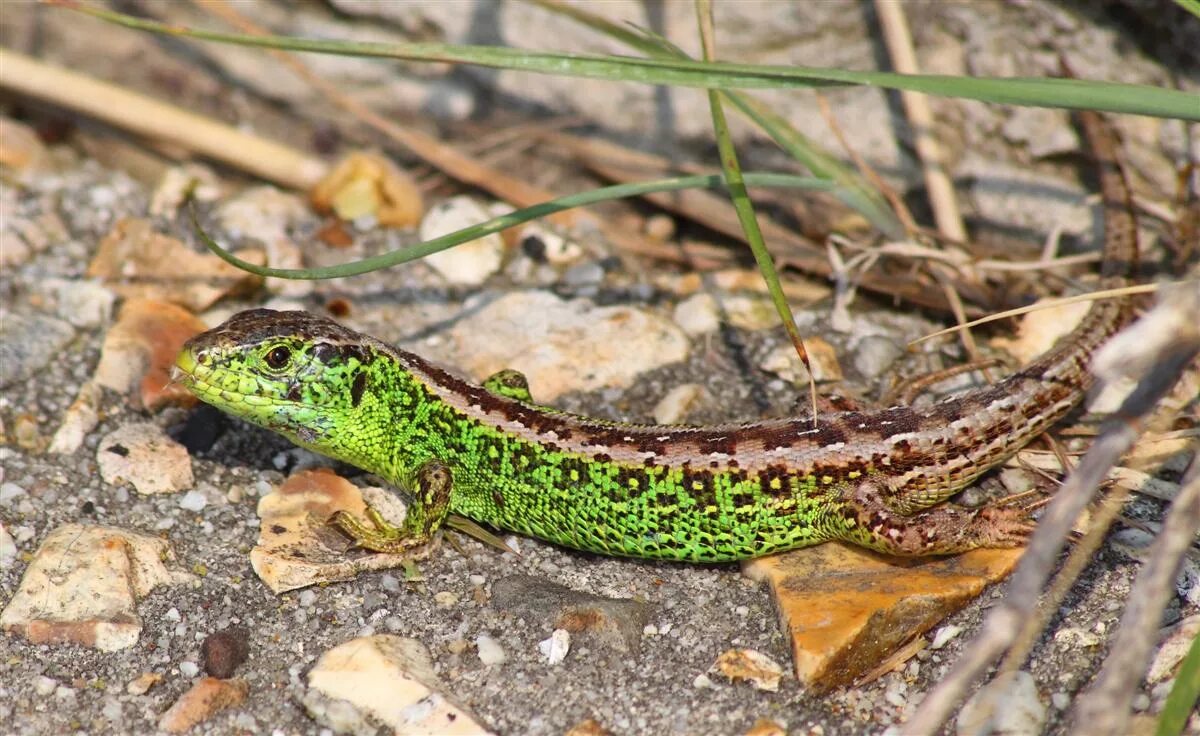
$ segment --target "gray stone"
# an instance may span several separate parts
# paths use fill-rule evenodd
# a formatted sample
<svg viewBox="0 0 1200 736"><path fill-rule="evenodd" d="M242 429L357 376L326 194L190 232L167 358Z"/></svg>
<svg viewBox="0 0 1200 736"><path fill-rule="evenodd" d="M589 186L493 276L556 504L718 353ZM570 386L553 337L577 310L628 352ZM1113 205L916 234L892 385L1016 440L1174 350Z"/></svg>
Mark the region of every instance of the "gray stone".
<svg viewBox="0 0 1200 736"><path fill-rule="evenodd" d="M643 630L649 619L650 606L632 599L618 599L580 592L543 579L524 575L514 575L501 579L492 585L492 606L526 620L540 620L545 622L547 628L561 628L570 631L573 636L591 640L619 652L626 653L636 652L639 648Z"/></svg>
<svg viewBox="0 0 1200 736"><path fill-rule="evenodd" d="M69 323L49 316L37 314L15 314L10 312L0 319L0 388L5 388L17 381L26 379L44 367L62 351L74 336L74 329Z"/></svg>

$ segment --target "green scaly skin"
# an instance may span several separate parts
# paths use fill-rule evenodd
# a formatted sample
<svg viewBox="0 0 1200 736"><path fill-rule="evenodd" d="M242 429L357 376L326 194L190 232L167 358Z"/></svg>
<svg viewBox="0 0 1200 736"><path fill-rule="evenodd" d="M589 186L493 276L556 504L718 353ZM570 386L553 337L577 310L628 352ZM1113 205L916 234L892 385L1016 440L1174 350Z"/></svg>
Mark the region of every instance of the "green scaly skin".
<svg viewBox="0 0 1200 736"><path fill-rule="evenodd" d="M297 444L368 470L413 494L407 519L396 528L371 511L366 523L342 513L330 520L364 548L399 553L428 542L450 513L573 548L605 554L705 562L739 560L838 539L881 551L909 555L954 553L979 547L1019 545L1031 527L1020 509L971 510L940 504L1046 430L1078 403L1092 382L1086 366L1094 350L1131 318L1128 302L1096 302L1075 331L1035 362L996 385L953 398L921 412L905 407L796 419L710 427L645 426L595 420L532 404L523 375L502 371L480 387L461 380L417 357L320 317L301 312L247 311L189 341L177 359L178 379L199 398L235 416L283 434ZM1084 127L1100 161L1106 223L1104 287L1120 286L1137 256L1136 229L1113 138L1097 116L1084 115Z"/></svg>

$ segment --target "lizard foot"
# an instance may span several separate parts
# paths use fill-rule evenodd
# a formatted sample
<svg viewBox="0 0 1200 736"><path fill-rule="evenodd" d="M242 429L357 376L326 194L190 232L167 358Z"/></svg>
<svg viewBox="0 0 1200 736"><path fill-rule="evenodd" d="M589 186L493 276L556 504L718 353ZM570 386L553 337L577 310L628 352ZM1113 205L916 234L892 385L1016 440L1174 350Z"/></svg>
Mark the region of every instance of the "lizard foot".
<svg viewBox="0 0 1200 736"><path fill-rule="evenodd" d="M397 554L404 553L429 543L443 523L449 510L452 476L450 468L438 460L424 463L417 472L417 492L412 499L403 522L399 526L391 524L373 507L368 506L365 512L369 525L346 511L337 511L327 522L352 539L355 545L361 548L377 552Z"/></svg>
<svg viewBox="0 0 1200 736"><path fill-rule="evenodd" d="M848 523L838 538L878 551L903 556L954 554L978 548L1004 548L1024 545L1035 526L1026 508L994 505L978 509L942 505L905 515L889 509L881 499L878 487L866 482L854 491L844 512Z"/></svg>

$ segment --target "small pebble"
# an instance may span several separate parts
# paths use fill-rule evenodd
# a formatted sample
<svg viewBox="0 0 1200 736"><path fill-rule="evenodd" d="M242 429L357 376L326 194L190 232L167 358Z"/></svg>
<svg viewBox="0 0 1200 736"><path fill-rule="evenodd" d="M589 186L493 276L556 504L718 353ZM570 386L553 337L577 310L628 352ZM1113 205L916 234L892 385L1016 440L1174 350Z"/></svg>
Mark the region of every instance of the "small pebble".
<svg viewBox="0 0 1200 736"><path fill-rule="evenodd" d="M235 627L209 635L204 641L201 648L205 672L213 677L224 679L231 677L236 669L246 660L249 650L248 631L241 627Z"/></svg>
<svg viewBox="0 0 1200 736"><path fill-rule="evenodd" d="M507 656L504 650L496 640L490 636L485 634L481 634L476 637L475 643L477 648L480 661L485 665L491 665L500 664L507 660Z"/></svg>
<svg viewBox="0 0 1200 736"><path fill-rule="evenodd" d="M867 336L860 340L854 352L853 361L855 368L864 378L873 379L880 377L891 368L894 363L903 353L903 349L892 340L881 336Z"/></svg>
<svg viewBox="0 0 1200 736"><path fill-rule="evenodd" d="M102 716L111 722L118 722L123 716L121 701L111 698L105 700L105 703L101 710Z"/></svg>
<svg viewBox="0 0 1200 736"><path fill-rule="evenodd" d="M676 225L673 218L662 213L658 213L647 218L644 225L644 231L647 236L658 241L665 241L673 237L676 231Z"/></svg>
<svg viewBox="0 0 1200 736"><path fill-rule="evenodd" d="M702 387L695 383L685 383L671 389L654 407L653 416L656 423L669 425L680 423L702 394Z"/></svg>
<svg viewBox="0 0 1200 736"><path fill-rule="evenodd" d="M564 629L555 629L552 633L551 637L538 643L539 650L549 665L558 665L564 660L570 649L570 633Z"/></svg>
<svg viewBox="0 0 1200 736"><path fill-rule="evenodd" d="M673 320L684 332L693 337L718 330L720 323L719 311L715 299L707 293L697 293L680 302L673 311Z"/></svg>
<svg viewBox="0 0 1200 736"><path fill-rule="evenodd" d="M193 490L186 492L180 500L179 505L182 509L189 511L198 512L204 509L207 504L207 499L201 492Z"/></svg>
<svg viewBox="0 0 1200 736"><path fill-rule="evenodd" d="M199 665L197 663L190 661L185 661L180 663L179 668L181 673L186 677L194 677L199 673L200 669Z"/></svg>
<svg viewBox="0 0 1200 736"><path fill-rule="evenodd" d="M15 542L4 526L0 524L0 569L5 569L14 564L19 550Z"/></svg>
<svg viewBox="0 0 1200 736"><path fill-rule="evenodd" d="M935 650L940 649L945 646L948 642L960 634L962 630L961 627L954 625L946 625L937 630L931 643L930 647Z"/></svg>
<svg viewBox="0 0 1200 736"><path fill-rule="evenodd" d="M450 591L441 591L434 594L433 598L436 604L442 607L447 608L454 606L458 602L459 598L458 595Z"/></svg>
<svg viewBox="0 0 1200 736"><path fill-rule="evenodd" d="M5 504L17 498L26 494L25 489L15 483L10 482L0 483L0 504Z"/></svg>
<svg viewBox="0 0 1200 736"><path fill-rule="evenodd" d="M298 602L301 607L306 608L310 608L317 602L317 593L310 589L305 589L298 595Z"/></svg>

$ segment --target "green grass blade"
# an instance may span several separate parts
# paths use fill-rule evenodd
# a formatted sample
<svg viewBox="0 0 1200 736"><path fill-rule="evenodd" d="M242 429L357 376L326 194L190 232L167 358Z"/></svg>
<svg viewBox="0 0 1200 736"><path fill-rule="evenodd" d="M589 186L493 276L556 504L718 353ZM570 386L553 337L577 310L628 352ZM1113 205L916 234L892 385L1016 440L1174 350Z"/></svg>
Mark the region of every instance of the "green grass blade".
<svg viewBox="0 0 1200 736"><path fill-rule="evenodd" d="M1140 85L1070 79L960 77L936 75L905 75L886 72L858 71L792 66L759 65L667 59L549 53L499 47L442 44L388 44L249 35L199 30L170 25L60 0L52 2L129 28L239 45L330 54L469 64L528 72L609 80L717 89L768 89L861 84L997 103L1141 114L1200 121L1200 100L1194 95L1171 89Z"/></svg>
<svg viewBox="0 0 1200 736"><path fill-rule="evenodd" d="M678 177L599 188L521 209L401 250L353 262L330 267L307 269L282 269L252 264L233 255L216 243L200 227L193 210L193 229L207 248L227 262L241 269L261 276L291 279L326 279L357 275L408 262L522 223L568 209L614 199L641 196L648 193L701 187L708 188L722 187L726 183L720 174ZM750 186L799 188L826 191L833 187L828 180L766 172L744 174L744 182Z"/></svg>
<svg viewBox="0 0 1200 736"><path fill-rule="evenodd" d="M1182 733L1200 700L1200 636L1196 636L1193 641L1178 670L1175 681L1165 703L1156 727L1155 736L1177 736Z"/></svg>
<svg viewBox="0 0 1200 736"><path fill-rule="evenodd" d="M900 239L906 236L904 228L884 198L852 168L845 166L763 103L747 95L733 91L725 91L725 96L740 112L762 128L777 144L817 176L835 181L838 185L831 193L864 217L889 238ZM564 5L554 0L527 0L532 4L576 21L594 31L619 41L651 57L662 58L691 59L677 45L648 29L620 25L592 13L581 7Z"/></svg>
<svg viewBox="0 0 1200 736"><path fill-rule="evenodd" d="M782 288L771 256L766 246L747 190L745 181L724 113L721 93L710 89L708 93L716 141L728 191L749 245L766 284L774 306L801 360L810 372L810 387L813 404L813 421L816 422L816 402L815 385L803 340ZM710 55L712 44L712 20L710 0L695 0L706 58Z"/></svg>
<svg viewBox="0 0 1200 736"><path fill-rule="evenodd" d="M1200 0L1175 0L1176 4L1194 15L1200 20Z"/></svg>

